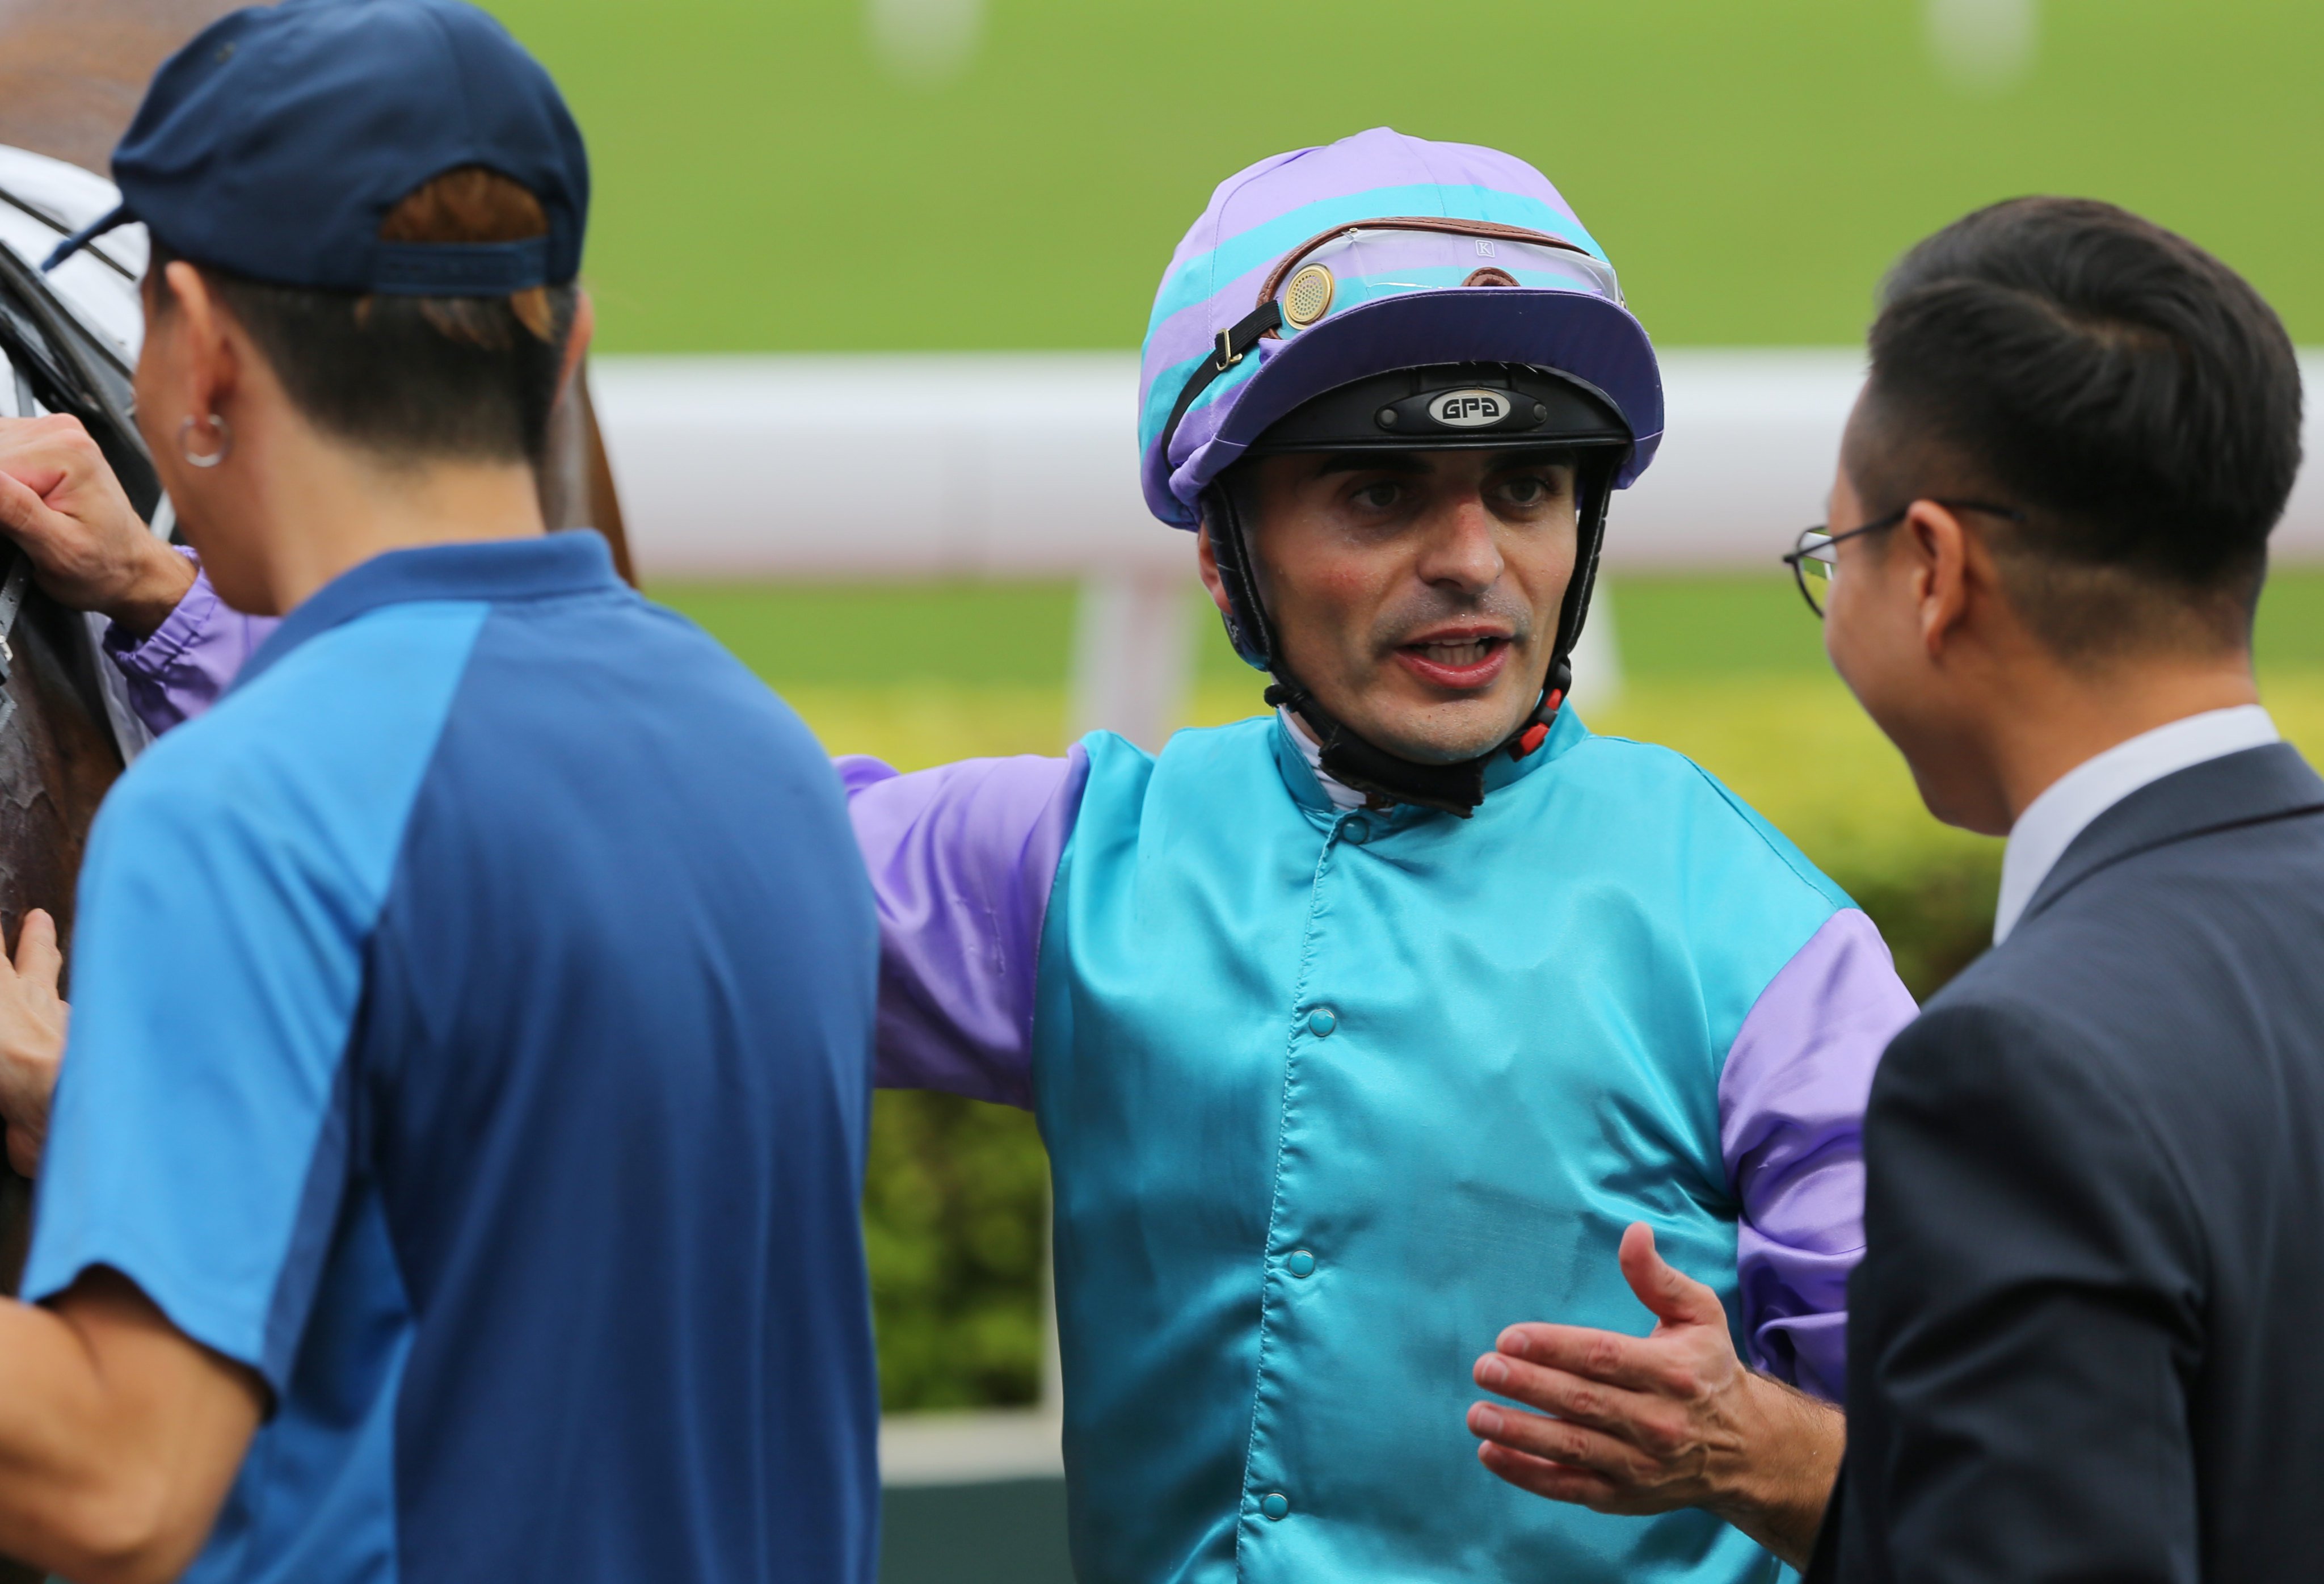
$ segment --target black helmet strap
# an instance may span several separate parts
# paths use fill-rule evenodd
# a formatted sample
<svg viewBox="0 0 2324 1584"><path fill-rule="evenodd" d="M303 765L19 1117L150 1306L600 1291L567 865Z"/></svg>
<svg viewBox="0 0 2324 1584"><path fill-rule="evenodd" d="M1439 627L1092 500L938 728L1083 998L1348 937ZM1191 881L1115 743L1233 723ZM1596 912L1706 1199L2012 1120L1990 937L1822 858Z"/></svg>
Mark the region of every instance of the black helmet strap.
<svg viewBox="0 0 2324 1584"><path fill-rule="evenodd" d="M1280 303L1270 299L1230 329L1219 331L1213 354L1198 365L1183 385L1157 442L1157 453L1167 460L1176 431L1197 398L1220 376L1242 360L1244 356L1265 336L1280 329L1283 321Z"/></svg>

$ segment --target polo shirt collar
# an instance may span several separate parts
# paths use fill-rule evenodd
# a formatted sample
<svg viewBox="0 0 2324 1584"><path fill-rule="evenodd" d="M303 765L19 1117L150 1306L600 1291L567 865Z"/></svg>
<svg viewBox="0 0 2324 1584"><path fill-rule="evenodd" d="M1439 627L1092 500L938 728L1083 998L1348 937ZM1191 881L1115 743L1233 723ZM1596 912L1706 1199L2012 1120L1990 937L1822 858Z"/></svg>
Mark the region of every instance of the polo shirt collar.
<svg viewBox="0 0 2324 1584"><path fill-rule="evenodd" d="M291 611L255 651L232 686L244 687L308 640L374 610L394 604L425 601L474 601L492 604L622 590L606 541L594 530L581 529L522 538L464 542L389 551L361 563L330 581Z"/></svg>

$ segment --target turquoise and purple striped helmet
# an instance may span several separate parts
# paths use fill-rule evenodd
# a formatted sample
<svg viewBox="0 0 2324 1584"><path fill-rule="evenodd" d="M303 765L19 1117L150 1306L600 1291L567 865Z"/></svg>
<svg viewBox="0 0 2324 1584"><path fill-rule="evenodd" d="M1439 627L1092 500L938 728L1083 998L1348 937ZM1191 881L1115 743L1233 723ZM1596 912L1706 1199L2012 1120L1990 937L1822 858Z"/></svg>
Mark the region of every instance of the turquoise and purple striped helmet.
<svg viewBox="0 0 2324 1584"><path fill-rule="evenodd" d="M1379 127L1332 144L1266 159L1222 182L1176 251L1157 296L1142 353L1139 431L1142 483L1148 507L1167 523L1194 528L1202 492L1269 426L1316 395L1371 375L1434 365L1499 363L1552 368L1600 394L1628 426L1633 441L1612 482L1625 487L1649 465L1663 431L1663 397L1655 357L1646 331L1624 306L1611 264L1554 187L1522 160L1481 146L1429 142Z"/></svg>

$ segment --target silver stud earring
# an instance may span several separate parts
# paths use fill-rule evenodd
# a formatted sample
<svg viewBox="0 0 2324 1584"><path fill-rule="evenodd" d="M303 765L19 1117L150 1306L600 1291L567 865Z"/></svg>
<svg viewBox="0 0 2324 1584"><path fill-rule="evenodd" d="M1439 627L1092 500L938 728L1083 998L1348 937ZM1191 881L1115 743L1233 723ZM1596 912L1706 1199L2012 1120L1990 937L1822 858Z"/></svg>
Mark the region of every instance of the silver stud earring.
<svg viewBox="0 0 2324 1584"><path fill-rule="evenodd" d="M226 459L231 449L233 441L230 427L221 414L210 414L199 419L189 415L182 421L179 436L181 454L188 464L198 468L208 469L216 468ZM197 452L190 444L195 428L198 423L214 431L217 438L217 449L207 453Z"/></svg>

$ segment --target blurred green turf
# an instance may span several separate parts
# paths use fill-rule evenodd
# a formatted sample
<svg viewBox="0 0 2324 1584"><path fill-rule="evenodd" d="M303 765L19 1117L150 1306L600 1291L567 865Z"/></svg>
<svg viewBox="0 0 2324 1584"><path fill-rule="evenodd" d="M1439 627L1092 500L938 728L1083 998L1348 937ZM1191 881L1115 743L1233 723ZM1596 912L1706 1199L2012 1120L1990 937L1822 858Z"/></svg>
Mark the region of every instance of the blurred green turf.
<svg viewBox="0 0 2324 1584"><path fill-rule="evenodd" d="M1065 583L956 585L660 585L654 594L699 621L761 676L779 686L881 686L925 681L967 686L1053 686L1065 681L1070 655L1074 590ZM1609 584L1618 642L1627 674L1640 678L1820 672L1826 667L1818 628L1784 574L1687 577L1628 577ZM2270 579L2258 625L2257 653L2263 667L2324 669L2324 570L2280 570ZM1190 594L1197 611L1200 683L1230 684L1256 677L1233 655L1206 601Z"/></svg>
<svg viewBox="0 0 2324 1584"><path fill-rule="evenodd" d="M1766 574L1616 579L1611 585L1616 636L1626 674L1641 677L1775 672L1809 674L1826 669L1818 623L1799 597L1788 572L1777 568Z"/></svg>
<svg viewBox="0 0 2324 1584"><path fill-rule="evenodd" d="M1070 583L912 583L908 584L658 584L651 594L702 624L754 672L776 685L852 685L937 681L973 686L1058 683L1068 669L1074 604Z"/></svg>
<svg viewBox="0 0 2324 1584"><path fill-rule="evenodd" d="M2279 570L2271 576L2262 600L2256 631L2256 654L2261 668L2324 668L2324 572L2302 569Z"/></svg>
<svg viewBox="0 0 2324 1584"><path fill-rule="evenodd" d="M2196 237L2254 277L2301 338L2324 339L2324 189L2298 174L2324 141L2324 6L2274 0L2037 0L2041 42L2030 77L1989 97L1946 85L1923 39L1923 0L1472 0L1457 6L1344 0L1324 11L1259 0L987 0L984 42L964 76L936 87L894 80L874 61L862 0L487 0L557 72L589 138L597 181L588 271L601 304L602 346L620 350L1118 347L1137 343L1161 267L1214 184L1253 159L1386 122L1424 136L1498 143L1545 169L1612 254L1647 328L1666 344L1844 344L1858 338L1878 273L1904 245L1973 206L2027 190L2079 191L2124 202Z"/></svg>

